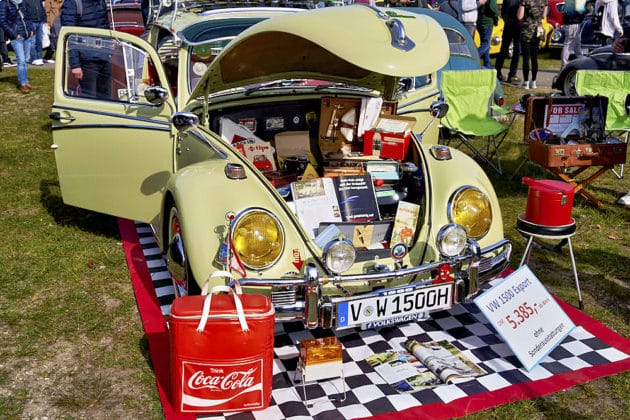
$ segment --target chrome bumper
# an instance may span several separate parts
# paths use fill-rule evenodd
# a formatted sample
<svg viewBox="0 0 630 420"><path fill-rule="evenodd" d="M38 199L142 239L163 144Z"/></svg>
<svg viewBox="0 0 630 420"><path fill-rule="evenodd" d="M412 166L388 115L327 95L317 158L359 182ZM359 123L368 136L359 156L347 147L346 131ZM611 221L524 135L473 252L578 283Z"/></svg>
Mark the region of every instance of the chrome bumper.
<svg viewBox="0 0 630 420"><path fill-rule="evenodd" d="M276 321L302 320L307 328L335 328L336 304L345 298L322 296L321 287L330 284L339 286L343 284L373 282L409 278L411 283L427 287L431 286L431 281L419 282L412 281L419 276L426 279L428 274L435 271L444 263L451 265L455 291L453 303L459 303L473 296L478 292L479 284L491 280L501 273L508 266L512 247L510 240L504 239L481 250L475 241L469 240L465 253L459 256L415 267L360 274L330 276L320 272L314 264L308 264L304 278L276 279L244 278L239 280L241 286L271 287L279 291L279 296L290 294L304 296L291 304L285 299L273 299L276 310ZM356 299L356 295L347 299Z"/></svg>

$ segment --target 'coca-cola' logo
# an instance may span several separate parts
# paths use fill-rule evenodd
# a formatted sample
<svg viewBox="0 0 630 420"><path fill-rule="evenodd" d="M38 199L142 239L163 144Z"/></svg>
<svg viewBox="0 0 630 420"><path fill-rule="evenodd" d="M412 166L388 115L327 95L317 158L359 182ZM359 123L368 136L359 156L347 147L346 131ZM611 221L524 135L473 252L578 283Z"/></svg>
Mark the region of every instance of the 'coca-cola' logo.
<svg viewBox="0 0 630 420"><path fill-rule="evenodd" d="M188 381L188 387L195 390L204 388L222 390L235 390L249 388L255 384L255 377L253 376L257 369L255 368L251 368L245 371L235 371L231 372L226 375L206 375L203 370L198 370L191 375Z"/></svg>

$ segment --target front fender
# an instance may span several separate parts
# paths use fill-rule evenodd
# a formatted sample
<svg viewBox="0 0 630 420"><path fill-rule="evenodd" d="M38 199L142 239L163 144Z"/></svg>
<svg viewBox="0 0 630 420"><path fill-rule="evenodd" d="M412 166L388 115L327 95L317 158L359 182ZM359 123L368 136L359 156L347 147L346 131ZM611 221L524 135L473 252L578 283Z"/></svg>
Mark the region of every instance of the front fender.
<svg viewBox="0 0 630 420"><path fill-rule="evenodd" d="M431 232L431 243L435 243L435 236L442 226L451 222L448 217L448 205L454 192L461 187L466 185L476 187L488 195L492 208L493 219L489 232L482 238L478 240L480 246L485 247L504 239L503 222L502 215L497 196L492 184L481 166L466 154L454 148L450 148L452 159L441 161L436 160L430 152L431 145L422 145L421 149L425 158L427 168L426 173L428 177L427 185L431 190L427 196L430 201L428 218L433 225Z"/></svg>
<svg viewBox="0 0 630 420"><path fill-rule="evenodd" d="M245 165L246 179L229 179L225 173L225 167L229 160L216 159L201 162L185 167L172 176L167 186L169 200L165 200L164 216L168 217L170 206L177 206L180 218L180 225L190 268L195 279L200 286L208 279L210 274L220 268L213 262L227 231L227 213L232 212L237 215L248 208L256 207L264 209L272 213L280 220L285 232L285 247L279 262L265 271L265 275L281 277L298 270L291 263L293 255L300 255L303 260L311 262L316 258L308 247L310 242L304 236L289 208L271 186ZM248 271L248 277L255 273ZM165 238L168 233L165 228Z"/></svg>

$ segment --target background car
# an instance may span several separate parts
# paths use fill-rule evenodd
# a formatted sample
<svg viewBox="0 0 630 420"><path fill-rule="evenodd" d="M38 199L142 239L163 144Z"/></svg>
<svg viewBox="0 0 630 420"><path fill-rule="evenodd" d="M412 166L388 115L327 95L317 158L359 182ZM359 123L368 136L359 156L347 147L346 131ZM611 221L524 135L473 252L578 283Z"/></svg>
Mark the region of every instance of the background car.
<svg viewBox="0 0 630 420"><path fill-rule="evenodd" d="M483 169L466 154L438 144L437 129L429 130L447 109L440 101L436 74L449 60L447 37L439 24L427 16L357 5L304 11L286 8L197 9L165 13L153 24L146 40L126 33L71 26L62 29L52 110L53 140L62 197L67 204L150 224L171 272L177 295L197 293L204 284L226 284L225 277L209 277L218 270L230 270L246 292L265 293L273 301L277 320L302 320L307 327L344 328L417 319L476 294L480 282L495 278L507 267L512 244L505 238L497 196ZM340 219L330 191L331 174L346 171L378 185L378 218L357 224ZM87 51L106 50L112 62L111 97L97 98L78 94L72 88L68 59L70 51ZM263 173L234 144L249 140L256 150L268 150L272 144L277 152L311 156L315 179L299 179L292 173ZM358 124L367 113L413 130L393 141L392 129L359 137ZM399 205L404 202L417 210L402 226L415 230L413 242L408 245L391 238ZM395 115L398 98L415 97L414 119ZM424 74L424 84L402 93L400 79ZM452 281L434 284L436 270L448 267ZM377 303L387 311L362 311L360 306ZM386 142L397 157L385 156ZM435 297L429 306L423 296L428 293ZM383 147L375 148L377 133ZM291 195L280 192L289 184ZM424 132L421 139L411 133Z"/></svg>
<svg viewBox="0 0 630 420"><path fill-rule="evenodd" d="M449 57L448 62L437 72L439 85L441 78L441 72L445 70L473 70L481 68L480 60L476 45L461 22L446 13L435 10L423 8L400 8L403 10L422 15L428 16L436 20L443 27L449 43ZM494 94L494 103L499 106L504 106L504 93L501 83L497 83ZM407 106L407 100L402 98L399 105L399 110L404 113ZM423 80L417 80L417 84L424 84Z"/></svg>
<svg viewBox="0 0 630 420"><path fill-rule="evenodd" d="M553 78L552 88L559 90L566 96L573 96L577 95L575 88L575 75L578 70L607 70L630 71L630 53L612 53L612 46L605 46L594 49L587 55L569 61L565 67Z"/></svg>

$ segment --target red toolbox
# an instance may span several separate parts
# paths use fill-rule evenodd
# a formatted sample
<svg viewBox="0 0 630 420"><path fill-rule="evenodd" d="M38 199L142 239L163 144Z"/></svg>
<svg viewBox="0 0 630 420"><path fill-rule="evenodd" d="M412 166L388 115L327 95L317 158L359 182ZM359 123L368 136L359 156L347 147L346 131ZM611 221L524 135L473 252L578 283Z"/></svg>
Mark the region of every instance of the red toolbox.
<svg viewBox="0 0 630 420"><path fill-rule="evenodd" d="M217 413L260 410L266 408L271 401L274 328L274 308L266 296L258 294L235 294L228 286L217 286L207 295L187 296L174 299L169 320L171 359L171 391L174 409L180 413ZM218 292L229 292L226 294L214 294Z"/></svg>

